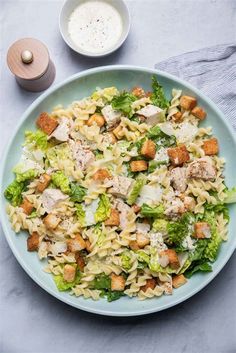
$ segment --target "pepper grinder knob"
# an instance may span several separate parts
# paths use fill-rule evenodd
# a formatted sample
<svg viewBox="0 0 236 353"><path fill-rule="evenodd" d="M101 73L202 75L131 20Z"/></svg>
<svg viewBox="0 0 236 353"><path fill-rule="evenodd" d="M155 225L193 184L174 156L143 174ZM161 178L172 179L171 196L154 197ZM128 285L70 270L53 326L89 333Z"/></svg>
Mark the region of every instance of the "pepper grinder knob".
<svg viewBox="0 0 236 353"><path fill-rule="evenodd" d="M33 60L33 53L29 50L23 50L21 53L21 59L24 64L28 64L32 62Z"/></svg>

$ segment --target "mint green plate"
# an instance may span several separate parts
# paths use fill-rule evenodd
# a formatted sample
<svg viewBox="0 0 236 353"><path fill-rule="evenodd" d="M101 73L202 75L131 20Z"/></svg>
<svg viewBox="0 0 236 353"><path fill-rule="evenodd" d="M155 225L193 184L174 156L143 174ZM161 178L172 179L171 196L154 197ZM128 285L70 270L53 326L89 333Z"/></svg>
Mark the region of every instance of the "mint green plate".
<svg viewBox="0 0 236 353"><path fill-rule="evenodd" d="M1 220L6 238L15 256L20 264L32 279L53 296L70 305L83 310L103 315L118 316L130 316L141 315L166 309L184 301L198 292L203 288L219 273L231 256L236 246L236 239L235 235L236 223L235 211L236 205L230 205L230 211L231 219L229 227L229 240L222 245L217 261L213 265L213 272L206 274L196 274L189 280L187 284L174 291L173 295L141 301L124 297L109 304L104 298L98 301L74 297L67 293L57 291L51 275L44 273L43 268L46 263L39 261L36 253L26 252L26 232L21 232L17 237L12 229L5 213L6 201L2 193L13 177L12 168L17 162L21 154L21 145L23 141L24 131L35 128L35 119L41 111L49 111L55 106L59 104L67 105L73 101L89 95L98 87L116 86L120 89L129 89L140 84L145 90L150 90L151 75L157 74L160 82L163 86L169 98L172 88L182 89L184 93L196 96L200 105L207 111L208 115L203 125L212 125L214 133L220 141L220 154L226 158L226 168L225 173L227 185L231 187L235 185L235 169L236 141L232 127L227 122L224 116L210 99L206 97L199 91L187 83L166 73L143 68L128 66L107 66L88 70L73 76L49 89L36 100L27 110L21 118L17 127L6 150L4 158L1 164L0 178L1 192Z"/></svg>

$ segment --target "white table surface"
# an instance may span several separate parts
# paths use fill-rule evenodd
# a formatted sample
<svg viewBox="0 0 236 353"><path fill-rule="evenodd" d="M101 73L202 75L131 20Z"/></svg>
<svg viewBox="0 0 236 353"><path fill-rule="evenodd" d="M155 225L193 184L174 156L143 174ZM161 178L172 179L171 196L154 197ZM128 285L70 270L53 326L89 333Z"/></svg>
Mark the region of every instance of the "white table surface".
<svg viewBox="0 0 236 353"><path fill-rule="evenodd" d="M101 317L77 310L58 301L45 292L30 279L17 263L6 242L2 230L0 232L0 353L72 353L76 352L87 353L146 352L205 353L236 353L236 307L235 303L236 285L236 258L235 253L224 269L207 288L186 302L166 311L144 317L116 319ZM8 69L5 62L7 49L12 42L23 37L36 37L46 43L57 69L56 83L75 73L91 67L110 64L132 64L153 68L155 63L177 54L207 46L235 41L236 37L236 0L144 0L128 1L132 18L132 30L128 39L122 49L110 56L102 59L89 59L76 55L63 43L58 30L58 16L62 1L20 1L0 1L0 47L1 61L0 84L0 153L2 153L19 117L38 94L26 92L19 88Z"/></svg>

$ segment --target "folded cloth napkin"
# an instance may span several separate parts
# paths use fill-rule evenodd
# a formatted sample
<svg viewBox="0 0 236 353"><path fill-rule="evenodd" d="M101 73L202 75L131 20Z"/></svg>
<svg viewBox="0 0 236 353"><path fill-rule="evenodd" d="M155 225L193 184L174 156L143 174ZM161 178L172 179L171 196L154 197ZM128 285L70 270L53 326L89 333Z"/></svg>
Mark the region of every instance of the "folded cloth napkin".
<svg viewBox="0 0 236 353"><path fill-rule="evenodd" d="M224 44L202 49L170 58L155 65L156 69L162 70L184 79L197 87L214 101L217 105L224 113L226 117L236 129L236 44Z"/></svg>

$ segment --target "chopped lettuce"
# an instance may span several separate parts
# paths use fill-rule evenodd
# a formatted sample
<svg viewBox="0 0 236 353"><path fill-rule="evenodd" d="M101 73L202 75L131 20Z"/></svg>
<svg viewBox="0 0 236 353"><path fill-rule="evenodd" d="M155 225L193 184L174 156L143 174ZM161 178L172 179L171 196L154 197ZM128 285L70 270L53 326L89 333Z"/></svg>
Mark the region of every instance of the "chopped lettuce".
<svg viewBox="0 0 236 353"><path fill-rule="evenodd" d="M129 205L133 205L138 197L140 193L142 188L145 184L146 182L146 178L143 176L139 176L135 181L133 185L132 189L129 194L128 197L127 202Z"/></svg>
<svg viewBox="0 0 236 353"><path fill-rule="evenodd" d="M152 225L152 229L156 232L166 233L167 231L167 226L168 222L166 220L162 219L155 219Z"/></svg>
<svg viewBox="0 0 236 353"><path fill-rule="evenodd" d="M29 216L28 217L29 219L36 218L38 215L36 210L33 210Z"/></svg>
<svg viewBox="0 0 236 353"><path fill-rule="evenodd" d="M62 192L66 194L70 194L71 190L70 186L70 182L69 180L62 171L58 171L54 173L51 176L52 183L57 187L61 189Z"/></svg>
<svg viewBox="0 0 236 353"><path fill-rule="evenodd" d="M191 266L184 274L185 274L185 277L190 278L194 273L199 272L212 272L212 266L206 262L205 262Z"/></svg>
<svg viewBox="0 0 236 353"><path fill-rule="evenodd" d="M74 281L73 282L69 282L65 281L62 274L53 276L54 280L55 283L59 291L65 291L69 289L70 289L76 285L80 283L81 275L79 271L77 270L76 276ZM75 265L74 265L75 267L77 266Z"/></svg>
<svg viewBox="0 0 236 353"><path fill-rule="evenodd" d="M236 203L236 187L231 188L233 189L227 190L227 194L226 198L224 202L228 204L232 203Z"/></svg>
<svg viewBox="0 0 236 353"><path fill-rule="evenodd" d="M156 76L153 76L152 79L152 88L153 92L151 96L152 103L157 106L163 109L165 109L169 107L169 102L165 97L164 91L162 87L157 80Z"/></svg>
<svg viewBox="0 0 236 353"><path fill-rule="evenodd" d="M92 289L96 289L101 291L101 297L106 297L108 302L110 302L119 299L120 297L124 295L125 294L121 291L112 291L111 288L111 280L109 276L105 274L98 274L92 282L90 286Z"/></svg>
<svg viewBox="0 0 236 353"><path fill-rule="evenodd" d="M49 165L54 168L58 168L58 162L62 160L71 160L72 158L72 154L68 143L62 143L60 144L55 146L48 149L46 153L47 158L49 162Z"/></svg>
<svg viewBox="0 0 236 353"><path fill-rule="evenodd" d="M150 259L149 255L142 250L139 250L137 251L138 259L139 262L148 264L150 263Z"/></svg>
<svg viewBox="0 0 236 353"><path fill-rule="evenodd" d="M96 223L105 221L108 217L109 218L111 210L111 204L109 198L106 194L102 194L100 197L100 201L99 202L98 207L95 214L95 219Z"/></svg>
<svg viewBox="0 0 236 353"><path fill-rule="evenodd" d="M206 203L204 206L206 212L207 211L213 211L215 215L219 213L223 213L225 219L229 220L229 210L226 204L224 204L220 203L215 205Z"/></svg>
<svg viewBox="0 0 236 353"><path fill-rule="evenodd" d="M124 92L119 95L114 97L111 102L113 109L118 110L122 112L128 117L130 118L133 114L132 108L132 104L137 98L133 95L127 92Z"/></svg>
<svg viewBox="0 0 236 353"><path fill-rule="evenodd" d="M85 194L86 196L87 189L75 183L71 183L70 186L70 200L74 202L82 202L84 198Z"/></svg>
<svg viewBox="0 0 236 353"><path fill-rule="evenodd" d="M193 214L189 213L185 213L181 218L180 220L176 221L172 221L168 222L167 226L168 238L170 242L178 246L182 243L184 239L187 235L191 235L193 231L193 224L195 220Z"/></svg>
<svg viewBox="0 0 236 353"><path fill-rule="evenodd" d="M175 273L177 273L177 270L173 269L169 266L163 267L159 264L158 259L158 255L151 255L150 261L149 263L149 267L151 271L157 272L170 274Z"/></svg>
<svg viewBox="0 0 236 353"><path fill-rule="evenodd" d="M147 137L151 139L155 142L157 146L162 147L169 147L173 145L176 145L176 137L173 135L168 135L163 132L157 124L156 126L152 127L147 134Z"/></svg>
<svg viewBox="0 0 236 353"><path fill-rule="evenodd" d="M164 211L164 207L163 205L159 205L154 207L148 206L147 204L143 204L141 207L141 212L140 210L141 215L145 216L146 217L150 217L157 218L163 216Z"/></svg>
<svg viewBox="0 0 236 353"><path fill-rule="evenodd" d="M48 136L42 131L41 130L37 130L35 131L26 131L25 134L25 144L23 145L30 145L34 148L37 148L43 151L46 151L49 146L48 140Z"/></svg>
<svg viewBox="0 0 236 353"><path fill-rule="evenodd" d="M106 293L107 301L110 302L120 299L120 297L125 295L124 292L120 291L110 291Z"/></svg>
<svg viewBox="0 0 236 353"><path fill-rule="evenodd" d="M85 218L85 210L83 209L83 205L78 203L76 205L76 215L81 226L81 227L85 226L86 221Z"/></svg>
<svg viewBox="0 0 236 353"><path fill-rule="evenodd" d="M13 171L16 175L16 181L19 182L23 182L27 180L34 179L38 176L38 171L33 169L30 169L22 173L21 173L19 168L14 168Z"/></svg>
<svg viewBox="0 0 236 353"><path fill-rule="evenodd" d="M148 167L148 171L149 173L153 173L160 165L164 165L169 163L168 162L167 160L159 161L154 160L150 160L149 163Z"/></svg>
<svg viewBox="0 0 236 353"><path fill-rule="evenodd" d="M131 263L132 258L130 253L127 249L127 251L125 251L121 254L120 259L121 257L122 268L123 266L124 270L129 271L132 266L132 261Z"/></svg>
<svg viewBox="0 0 236 353"><path fill-rule="evenodd" d="M23 182L19 182L16 180L14 180L11 184L10 183L6 189L5 188L4 194L5 198L14 206L18 206L21 204L22 200L22 193L25 189L25 183Z"/></svg>

